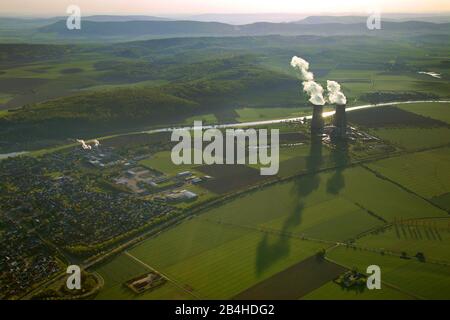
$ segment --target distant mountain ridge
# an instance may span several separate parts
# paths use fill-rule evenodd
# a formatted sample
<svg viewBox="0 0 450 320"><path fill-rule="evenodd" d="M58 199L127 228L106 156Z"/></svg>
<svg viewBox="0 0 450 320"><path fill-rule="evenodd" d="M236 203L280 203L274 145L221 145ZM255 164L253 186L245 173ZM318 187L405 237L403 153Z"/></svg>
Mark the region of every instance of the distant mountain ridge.
<svg viewBox="0 0 450 320"><path fill-rule="evenodd" d="M365 23L367 20L367 16L314 16L310 16L300 20L291 22L293 23L300 24L320 24L341 23L350 24L361 23Z"/></svg>
<svg viewBox="0 0 450 320"><path fill-rule="evenodd" d="M171 19L156 16L136 15L128 15L124 16L118 15L94 15L90 16L87 16L83 18L83 20L99 22L117 22L138 21L174 21Z"/></svg>
<svg viewBox="0 0 450 320"><path fill-rule="evenodd" d="M399 22L383 21L381 30L368 30L365 21L361 23L311 23L311 19L304 23L271 23L263 22L244 25L239 26L215 22L181 21L122 21L118 22L112 21L105 22L83 21L81 30L68 30L64 20L37 29L41 33L51 33L66 37L91 37L95 38L128 36L129 37L152 36L156 37L173 36L236 36L279 35L357 35L406 33L417 34L450 34L450 23L438 24L427 22Z"/></svg>
<svg viewBox="0 0 450 320"><path fill-rule="evenodd" d="M303 19L296 21L292 21L292 23L301 24L319 24L340 23L349 24L362 23L366 23L369 15L364 16L309 16ZM396 16L391 14L381 15L381 22L418 22L441 23L450 23L450 16Z"/></svg>

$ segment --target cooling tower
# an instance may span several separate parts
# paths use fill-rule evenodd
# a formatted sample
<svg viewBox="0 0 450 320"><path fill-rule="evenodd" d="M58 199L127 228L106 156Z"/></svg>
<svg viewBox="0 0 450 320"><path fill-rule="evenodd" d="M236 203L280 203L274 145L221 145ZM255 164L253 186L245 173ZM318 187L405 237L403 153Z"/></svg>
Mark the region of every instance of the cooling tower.
<svg viewBox="0 0 450 320"><path fill-rule="evenodd" d="M343 137L347 136L346 135L347 128L346 115L346 106L344 105L336 105L336 110L334 118L334 125L336 128L336 136Z"/></svg>
<svg viewBox="0 0 450 320"><path fill-rule="evenodd" d="M313 115L311 125L311 134L318 134L323 132L324 122L323 115L322 117L323 111L323 106L315 105L313 108Z"/></svg>

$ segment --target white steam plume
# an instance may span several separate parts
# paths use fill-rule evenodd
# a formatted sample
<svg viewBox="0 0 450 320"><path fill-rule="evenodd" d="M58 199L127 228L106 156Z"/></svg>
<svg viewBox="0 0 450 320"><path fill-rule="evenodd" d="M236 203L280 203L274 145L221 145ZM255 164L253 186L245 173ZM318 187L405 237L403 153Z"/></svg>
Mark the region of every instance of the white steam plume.
<svg viewBox="0 0 450 320"><path fill-rule="evenodd" d="M323 87L319 84L313 81L304 81L303 84L303 89L310 97L309 101L313 104L316 105L324 105L325 101L323 95L323 91L324 91Z"/></svg>
<svg viewBox="0 0 450 320"><path fill-rule="evenodd" d="M85 150L90 150L93 148L90 145L86 144L84 140L78 139L76 140L78 141L76 142L81 143L82 148Z"/></svg>
<svg viewBox="0 0 450 320"><path fill-rule="evenodd" d="M338 82L334 81L327 80L328 100L331 104L345 105L347 102L346 96L342 93L340 84Z"/></svg>
<svg viewBox="0 0 450 320"><path fill-rule="evenodd" d="M291 66L295 69L299 70L301 74L302 78L302 80L307 81L312 81L314 80L314 76L312 72L308 71L309 69L309 63L305 60L299 57L295 56L291 58Z"/></svg>
<svg viewBox="0 0 450 320"><path fill-rule="evenodd" d="M299 57L295 56L291 59L291 66L295 69L300 71L301 77L303 81L303 89L310 97L309 101L315 105L325 105L325 100L323 96L323 90L322 86L314 81L314 74L309 71L309 63L305 60Z"/></svg>

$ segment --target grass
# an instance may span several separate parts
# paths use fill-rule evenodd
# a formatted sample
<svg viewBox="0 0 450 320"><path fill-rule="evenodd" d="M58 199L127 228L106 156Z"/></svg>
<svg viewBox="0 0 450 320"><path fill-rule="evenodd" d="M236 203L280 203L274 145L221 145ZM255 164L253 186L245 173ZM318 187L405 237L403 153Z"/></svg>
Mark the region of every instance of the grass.
<svg viewBox="0 0 450 320"><path fill-rule="evenodd" d="M155 87L163 85L169 83L168 81L162 80L145 80L147 81L135 82L137 83L123 84L108 84L96 85L88 87L82 90L108 90L122 88L127 88L148 87Z"/></svg>
<svg viewBox="0 0 450 320"><path fill-rule="evenodd" d="M443 80L436 80L431 78L423 77L414 73L398 71L399 72L389 74L381 73L377 70L362 70L340 69L333 69L326 77L326 79L332 79L341 83L344 91L349 99L349 105L355 104L361 95L372 92L383 91L400 92L411 91L427 93L432 93L441 96L445 96L449 89L449 85Z"/></svg>
<svg viewBox="0 0 450 320"><path fill-rule="evenodd" d="M399 108L427 117L446 122L450 124L450 103L419 103L417 104L399 105Z"/></svg>
<svg viewBox="0 0 450 320"><path fill-rule="evenodd" d="M415 256L419 251L424 254L426 259L445 261L450 264L450 221L447 217L442 219L421 219L402 224L398 223L381 233L368 235L358 240L356 244L363 247L382 249L399 253L405 252L410 256Z"/></svg>
<svg viewBox="0 0 450 320"><path fill-rule="evenodd" d="M292 117L298 117L307 115L313 112L308 108L247 108L235 109L235 110L239 116L237 119L240 122L245 122L266 120L279 118Z"/></svg>
<svg viewBox="0 0 450 320"><path fill-rule="evenodd" d="M132 249L130 253L141 261L162 272L203 298L229 298L264 279L296 263L320 250L324 245L311 242L285 238L264 234L260 232L222 225L195 218L154 238L148 239ZM103 278L106 284L96 299L128 299L137 297L121 284L127 280L146 271L145 267L124 254L95 269ZM188 294L172 287L168 283L161 288L138 296L138 299L189 298Z"/></svg>
<svg viewBox="0 0 450 320"><path fill-rule="evenodd" d="M378 265L381 269L382 291L384 286L383 282L390 284L399 288L403 291L420 298L433 299L448 299L450 294L450 269L446 266L419 262L416 260L402 259L398 257L388 256L370 252L343 248L339 247L331 251L328 256L331 260L351 268L356 266L360 272L365 272L368 265Z"/></svg>
<svg viewBox="0 0 450 320"><path fill-rule="evenodd" d="M13 95L4 93L0 93L0 104L5 104L14 97ZM0 112L0 117L1 115L1 110Z"/></svg>
<svg viewBox="0 0 450 320"><path fill-rule="evenodd" d="M343 288L337 284L333 282L329 282L321 287L313 291L302 298L304 300L405 300L412 299L412 297L399 291L394 289L387 286L382 287L382 290L370 290L366 289L361 292L354 290L348 290Z"/></svg>
<svg viewBox="0 0 450 320"><path fill-rule="evenodd" d="M308 171L308 166L310 166L312 162L317 163L317 166L321 168L329 167L334 164L330 158L330 150L325 147L320 147L320 150L315 153L315 151L311 151L311 145L307 144L295 146L285 147L281 147L279 155L280 166L278 175L282 177L286 177L303 172ZM318 162L320 159L320 163Z"/></svg>
<svg viewBox="0 0 450 320"><path fill-rule="evenodd" d="M450 148L443 148L435 150L421 152L390 158L372 163L367 166L384 176L402 185L416 193L426 198L430 198L450 192Z"/></svg>
<svg viewBox="0 0 450 320"><path fill-rule="evenodd" d="M202 298L229 298L267 278L312 255L322 248L325 244L295 238L298 232L304 232L316 237L333 240L350 238L361 232L379 225L379 221L365 211L362 206L388 219L396 217L411 217L444 215L446 214L424 201L388 182L380 179L365 169L359 167L341 171L345 183L337 194L335 188L331 193L327 185L336 172L319 173L313 180L307 176L291 182L280 183L240 197L180 224L154 238L148 239L129 251L132 255L154 268L164 273ZM118 265L116 269L124 269Z"/></svg>
<svg viewBox="0 0 450 320"><path fill-rule="evenodd" d="M189 117L184 120L183 124L187 125L188 126L192 126L194 125L194 121L202 121L202 125L215 124L219 123L217 117L213 114L203 114L205 115L201 115Z"/></svg>
<svg viewBox="0 0 450 320"><path fill-rule="evenodd" d="M309 237L335 241L342 241L347 239L352 236L381 224L381 222L369 215L363 210L351 202L341 198L337 198L331 200L322 202L303 209L303 211L299 208L297 218L302 221L298 225L293 224L289 226L289 231L303 234ZM286 228L286 221L288 221L286 217L282 217L273 220L263 225L264 228L282 230Z"/></svg>
<svg viewBox="0 0 450 320"><path fill-rule="evenodd" d="M445 127L438 128L380 128L375 130L371 130L373 134L392 143L397 146L410 151L427 148L442 146L446 145L450 143L450 129Z"/></svg>
<svg viewBox="0 0 450 320"><path fill-rule="evenodd" d="M450 193L446 193L446 194L436 197L434 197L432 198L432 202L439 206L439 207L444 208L448 211L450 211Z"/></svg>
<svg viewBox="0 0 450 320"><path fill-rule="evenodd" d="M102 265L94 270L104 279L104 285L95 299L117 300L122 299L191 299L192 296L178 288L173 284L168 282L155 290L145 292L138 295L124 285L126 281L149 271L146 267L140 264L132 258L125 255L126 254L121 254L110 261Z"/></svg>
<svg viewBox="0 0 450 320"><path fill-rule="evenodd" d="M146 167L151 168L169 175L174 175L180 172L187 171L191 171L196 165L189 164L185 164L175 165L171 159L171 151L162 151L152 155L149 159L141 160L140 164Z"/></svg>
<svg viewBox="0 0 450 320"><path fill-rule="evenodd" d="M445 212L431 205L427 202L403 190L390 182L378 178L369 171L359 167L340 171L334 171L301 177L289 182L281 183L250 193L214 209L209 213L210 217L220 221L241 225L260 226L267 223L271 227L276 227L289 232L309 231L317 237L321 236L325 239L348 238L372 226L378 225L379 221L370 215L367 210L389 221L399 218L407 218L446 216ZM335 220L335 223L327 222L328 219ZM336 219L336 215L341 215L342 219ZM356 219L354 226L352 219ZM366 210L357 210L361 208Z"/></svg>
<svg viewBox="0 0 450 320"><path fill-rule="evenodd" d="M310 242L270 235L242 228L205 221L203 217L195 218L152 239L146 241L129 251L132 255L173 278L179 283L188 287L192 288L193 292L203 298L213 298L218 299L229 298L262 280L296 263L320 250L324 245Z"/></svg>

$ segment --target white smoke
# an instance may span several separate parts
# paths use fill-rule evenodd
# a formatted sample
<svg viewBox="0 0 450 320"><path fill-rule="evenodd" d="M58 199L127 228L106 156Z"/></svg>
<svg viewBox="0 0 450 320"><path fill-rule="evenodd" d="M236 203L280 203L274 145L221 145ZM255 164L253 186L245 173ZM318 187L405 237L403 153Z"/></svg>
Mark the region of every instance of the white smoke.
<svg viewBox="0 0 450 320"><path fill-rule="evenodd" d="M325 105L325 100L323 96L323 87L319 84L314 81L314 74L309 71L309 63L305 60L299 57L295 56L291 60L291 66L295 69L299 70L301 75L301 79L303 80L303 89L310 97L309 101L315 105Z"/></svg>
<svg viewBox="0 0 450 320"><path fill-rule="evenodd" d="M303 88L304 90L310 97L309 101L313 104L316 105L323 105L325 104L325 100L323 96L324 89L321 85L313 81L304 81L303 84Z"/></svg>
<svg viewBox="0 0 450 320"><path fill-rule="evenodd" d="M92 148L93 147L85 143L85 141L80 139L75 140L79 143L81 143L82 148L85 150L91 150Z"/></svg>
<svg viewBox="0 0 450 320"><path fill-rule="evenodd" d="M312 72L309 71L309 63L305 60L299 57L295 56L291 58L291 66L295 69L299 70L301 72L302 80L306 81L310 81L314 80L314 76Z"/></svg>
<svg viewBox="0 0 450 320"><path fill-rule="evenodd" d="M331 104L345 105L347 102L346 96L342 93L340 84L338 82L334 81L327 80L328 100Z"/></svg>
<svg viewBox="0 0 450 320"><path fill-rule="evenodd" d="M94 139L93 142L95 147L98 147L100 144L100 142L96 139Z"/></svg>

